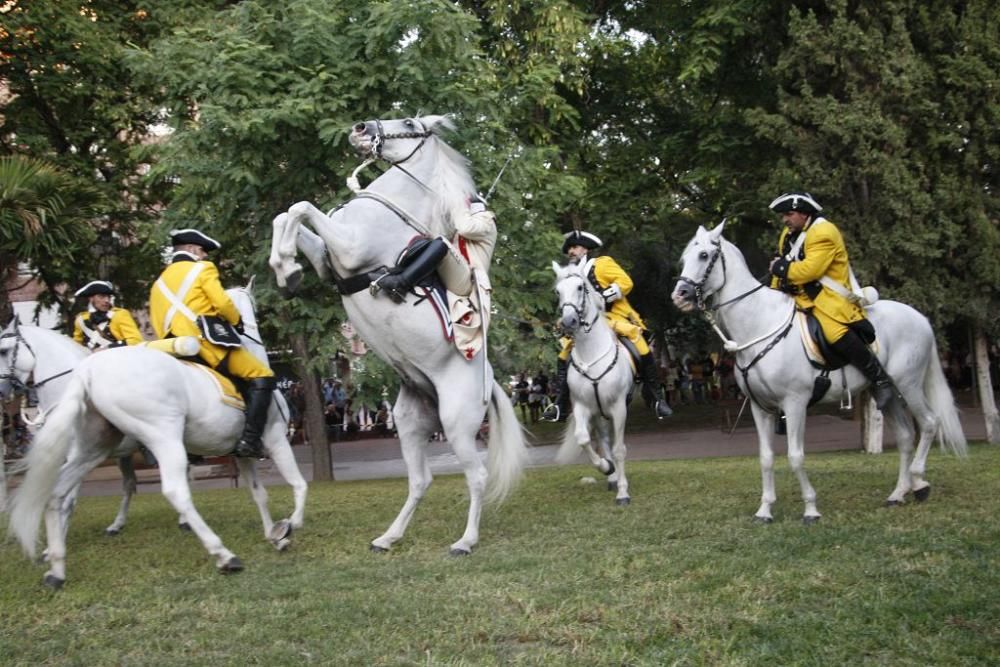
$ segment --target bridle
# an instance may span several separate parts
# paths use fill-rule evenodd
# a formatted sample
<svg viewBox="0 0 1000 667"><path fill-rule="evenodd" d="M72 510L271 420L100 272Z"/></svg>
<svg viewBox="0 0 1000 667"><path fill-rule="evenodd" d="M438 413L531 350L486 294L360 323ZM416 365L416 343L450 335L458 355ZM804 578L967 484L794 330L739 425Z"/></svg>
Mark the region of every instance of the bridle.
<svg viewBox="0 0 1000 667"><path fill-rule="evenodd" d="M420 124L422 131L417 131L390 133L385 133L381 120L377 119L374 121L376 128L376 132L371 141L371 151L375 158L387 162L392 166L397 166L411 159L433 133L421 123ZM407 156L400 160L394 162L384 158L382 151L386 140L397 139L412 139L415 138L422 139L417 145ZM404 173L408 173L404 169Z"/></svg>
<svg viewBox="0 0 1000 667"><path fill-rule="evenodd" d="M580 292L580 297L579 304L568 301L559 302L559 312L561 313L567 308L571 308L576 314L580 322L580 327L585 333L589 333L599 317L603 314L600 309L594 308L595 312L594 316L588 323L587 318L588 312L592 306L588 281L585 276L579 276L583 288Z"/></svg>
<svg viewBox="0 0 1000 667"><path fill-rule="evenodd" d="M51 381L72 373L72 368L63 371L37 382L26 382L20 379L17 374L17 358L19 349L22 344L36 361L38 357L31 346L21 333L19 328L15 327L13 331L0 334L0 340L8 338L15 338L15 343L10 355L10 363L6 372L0 374L0 381L7 380L10 384L14 396L23 395L28 392L34 391Z"/></svg>

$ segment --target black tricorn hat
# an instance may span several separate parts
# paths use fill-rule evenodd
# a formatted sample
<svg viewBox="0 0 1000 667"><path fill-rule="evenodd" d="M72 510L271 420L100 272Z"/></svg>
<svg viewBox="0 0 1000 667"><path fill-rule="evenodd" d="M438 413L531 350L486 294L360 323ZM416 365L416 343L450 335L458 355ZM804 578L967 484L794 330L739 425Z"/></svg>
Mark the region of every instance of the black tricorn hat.
<svg viewBox="0 0 1000 667"><path fill-rule="evenodd" d="M175 247L181 245L197 245L203 248L207 251L217 250L221 248L221 244L217 241L195 229L189 228L188 229L172 230L169 232L171 240L171 244Z"/></svg>
<svg viewBox="0 0 1000 667"><path fill-rule="evenodd" d="M565 254L571 246L579 245L590 250L603 246L601 239L594 235L588 232L578 230L574 230L563 235L565 239L562 248L562 253Z"/></svg>
<svg viewBox="0 0 1000 667"><path fill-rule="evenodd" d="M776 198L770 203L769 208L778 213L783 213L791 211L798 211L811 215L815 215L823 210L818 202L808 193L804 192L792 192L782 194Z"/></svg>
<svg viewBox="0 0 1000 667"><path fill-rule="evenodd" d="M85 285L73 294L77 297L88 297L100 294L114 295L114 286L108 281L95 280Z"/></svg>

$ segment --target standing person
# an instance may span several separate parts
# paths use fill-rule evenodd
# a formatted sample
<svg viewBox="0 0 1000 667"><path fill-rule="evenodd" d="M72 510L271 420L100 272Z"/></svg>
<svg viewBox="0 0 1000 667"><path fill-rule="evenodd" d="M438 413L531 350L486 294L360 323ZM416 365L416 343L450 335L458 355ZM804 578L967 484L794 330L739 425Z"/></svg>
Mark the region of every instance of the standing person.
<svg viewBox="0 0 1000 667"><path fill-rule="evenodd" d="M200 339L199 357L206 365L222 373L249 382L245 391L246 417L243 433L235 446L233 454L239 457L259 458L266 455L261 440L276 381L272 370L242 346L237 331L242 328L241 317L235 305L222 287L217 268L213 262L207 260L208 252L222 248L217 241L194 229L182 229L169 232L173 249L170 262L153 285L150 296L150 319L159 338L194 336Z"/></svg>
<svg viewBox="0 0 1000 667"><path fill-rule="evenodd" d="M75 296L89 299L87 310L78 314L74 320L73 340L93 350L98 350L115 347L138 344L144 341L137 324L129 311L119 307L114 307L114 287L109 281L94 280L76 291Z"/></svg>
<svg viewBox="0 0 1000 667"><path fill-rule="evenodd" d="M530 386L524 373L518 374L518 380L514 386L515 405L520 406L522 421L524 423L528 423L528 407L530 390Z"/></svg>
<svg viewBox="0 0 1000 667"><path fill-rule="evenodd" d="M855 297L846 245L839 229L830 221L818 215L823 209L809 193L792 192L780 195L768 207L781 215L784 226L778 242L778 256L771 262L772 286L794 295L797 308L811 312L819 323L827 341L838 354L861 371L869 381L878 408L882 410L898 393L891 379L869 346L875 340L875 331Z"/></svg>
<svg viewBox="0 0 1000 667"><path fill-rule="evenodd" d="M633 280L612 257L605 255L596 258L588 278L593 286L603 296L606 306L606 318L613 331L619 336L628 339L636 348L640 356L638 373L642 388L642 395L646 403L660 419L671 415L672 411L664 397L659 383L655 361L643 334L646 328L641 316L631 305L627 298L633 287ZM587 232L577 230L566 234L562 250L573 264L586 262L590 251L600 248L603 244L598 237ZM561 387L555 410L546 412L550 419L561 421L565 418L559 405L568 405L568 388L565 381L572 344L571 338L559 354L560 362L558 371Z"/></svg>

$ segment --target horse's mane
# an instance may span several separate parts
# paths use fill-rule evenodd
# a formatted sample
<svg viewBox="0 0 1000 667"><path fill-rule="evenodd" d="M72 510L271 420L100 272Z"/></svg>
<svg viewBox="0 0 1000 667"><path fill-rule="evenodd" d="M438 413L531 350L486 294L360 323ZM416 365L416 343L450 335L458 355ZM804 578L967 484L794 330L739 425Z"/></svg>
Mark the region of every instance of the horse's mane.
<svg viewBox="0 0 1000 667"><path fill-rule="evenodd" d="M442 129L454 129L454 125L447 117L437 116L428 116L421 119L425 126L431 128L434 133L427 141L426 147L430 149L436 164L431 177L427 185L437 196L431 232L450 239L455 233L455 221L468 212L468 198L476 193L476 188L471 173L468 159L443 141L438 135Z"/></svg>
<svg viewBox="0 0 1000 667"><path fill-rule="evenodd" d="M22 331L22 335L26 332L38 335L45 339L46 343L56 346L78 357L84 357L88 355L87 349L69 337L57 331L38 326L30 325L19 325Z"/></svg>

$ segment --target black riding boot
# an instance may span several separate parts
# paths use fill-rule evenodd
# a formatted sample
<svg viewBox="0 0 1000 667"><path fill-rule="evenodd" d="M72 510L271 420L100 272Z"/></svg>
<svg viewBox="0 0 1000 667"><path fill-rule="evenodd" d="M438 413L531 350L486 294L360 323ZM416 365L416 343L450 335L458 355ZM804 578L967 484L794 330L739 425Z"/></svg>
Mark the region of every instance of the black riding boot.
<svg viewBox="0 0 1000 667"><path fill-rule="evenodd" d="M639 372L642 385L641 389L642 395L648 407L652 408L657 418L661 419L672 415L672 410L666 401L660 385L655 362L651 352L641 356Z"/></svg>
<svg viewBox="0 0 1000 667"><path fill-rule="evenodd" d="M883 410L894 397L898 396L898 392L889 376L875 354L870 349L853 331L849 331L832 345L833 349L861 371L871 384L871 391L879 410Z"/></svg>
<svg viewBox="0 0 1000 667"><path fill-rule="evenodd" d="M395 303L404 303L406 295L417 283L435 270L448 251L445 241L440 238L435 238L416 251L416 256L406 258L405 264L398 273L390 273L375 281L378 288L386 292Z"/></svg>
<svg viewBox="0 0 1000 667"><path fill-rule="evenodd" d="M559 391L555 402L550 405L543 413L541 418L546 421L555 422L565 422L568 418L570 407L569 392L567 379L569 363L565 360L559 359L557 363L557 370L556 375L559 385Z"/></svg>
<svg viewBox="0 0 1000 667"><path fill-rule="evenodd" d="M252 378L245 393L246 411L245 425L242 435L233 452L233 456L251 458L262 458L267 455L262 445L261 439L267 420L267 416L276 382L275 377Z"/></svg>

